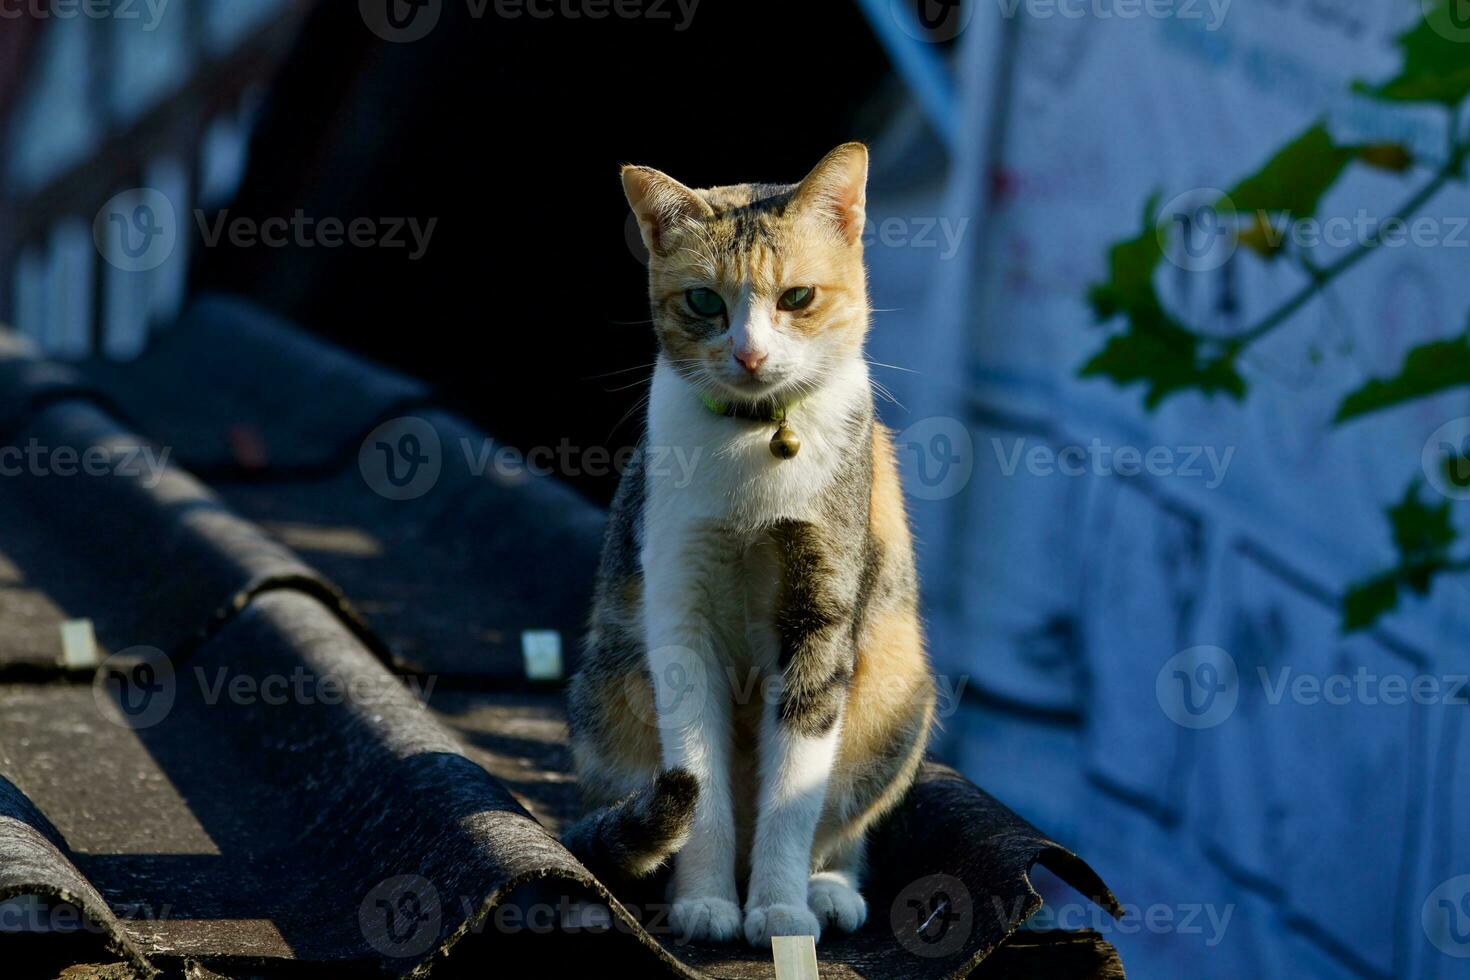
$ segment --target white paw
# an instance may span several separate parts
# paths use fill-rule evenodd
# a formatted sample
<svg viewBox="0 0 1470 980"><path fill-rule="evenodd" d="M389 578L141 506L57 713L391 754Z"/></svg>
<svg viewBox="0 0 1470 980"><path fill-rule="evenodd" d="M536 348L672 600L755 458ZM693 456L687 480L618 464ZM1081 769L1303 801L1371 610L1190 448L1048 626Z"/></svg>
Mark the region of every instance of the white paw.
<svg viewBox="0 0 1470 980"><path fill-rule="evenodd" d="M867 905L861 894L843 875L831 872L820 872L811 876L808 893L808 906L822 926L834 925L845 933L853 933L863 925L867 917Z"/></svg>
<svg viewBox="0 0 1470 980"><path fill-rule="evenodd" d="M684 898L674 902L670 912L669 923L678 942L730 942L738 936L741 926L741 910L735 902L719 897Z"/></svg>
<svg viewBox="0 0 1470 980"><path fill-rule="evenodd" d="M769 947L773 936L811 935L816 939L820 939L821 923L808 907L796 905L775 904L748 908L745 913L744 928L746 939L752 946Z"/></svg>

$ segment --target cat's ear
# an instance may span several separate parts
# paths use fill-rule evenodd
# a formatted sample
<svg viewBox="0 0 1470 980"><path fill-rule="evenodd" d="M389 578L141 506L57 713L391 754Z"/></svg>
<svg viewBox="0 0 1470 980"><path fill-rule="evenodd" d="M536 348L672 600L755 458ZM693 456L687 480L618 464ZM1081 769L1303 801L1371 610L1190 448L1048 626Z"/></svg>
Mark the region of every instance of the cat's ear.
<svg viewBox="0 0 1470 980"><path fill-rule="evenodd" d="M622 168L621 179L627 200L637 219L644 244L650 253L662 254L671 229L680 222L696 220L713 215L713 209L692 190L666 174L652 168L628 165Z"/></svg>
<svg viewBox="0 0 1470 980"><path fill-rule="evenodd" d="M862 236L865 220L866 188L868 168L867 146L858 142L849 142L840 146L828 153L802 181L795 192L791 208L807 211L830 224L847 243L853 244Z"/></svg>

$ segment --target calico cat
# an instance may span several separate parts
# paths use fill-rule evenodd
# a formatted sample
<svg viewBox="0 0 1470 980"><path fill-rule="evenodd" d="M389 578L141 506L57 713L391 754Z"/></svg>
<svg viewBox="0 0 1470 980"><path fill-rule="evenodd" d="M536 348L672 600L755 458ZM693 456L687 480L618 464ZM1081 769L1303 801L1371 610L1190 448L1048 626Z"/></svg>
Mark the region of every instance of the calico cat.
<svg viewBox="0 0 1470 980"><path fill-rule="evenodd" d="M771 936L857 930L868 914L861 890L867 829L906 793L925 752L935 695L920 624L912 546L889 432L876 419L863 345L870 317L862 249L868 152L859 143L832 150L797 186L751 184L694 190L651 168L625 166L621 180L650 255L649 292L659 351L652 378L642 465L626 471L613 504L582 666L569 689L572 750L585 798L599 809L565 834L568 845L604 877L648 875L673 857L671 927L683 940L770 942ZM698 461L690 472L655 463L670 448Z"/></svg>

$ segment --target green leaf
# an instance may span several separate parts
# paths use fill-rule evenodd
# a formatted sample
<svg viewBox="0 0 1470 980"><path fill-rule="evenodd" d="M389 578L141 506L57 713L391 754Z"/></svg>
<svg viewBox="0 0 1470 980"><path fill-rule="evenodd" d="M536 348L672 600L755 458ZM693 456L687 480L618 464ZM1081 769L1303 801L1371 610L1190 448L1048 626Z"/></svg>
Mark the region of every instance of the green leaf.
<svg viewBox="0 0 1470 980"><path fill-rule="evenodd" d="M1127 331L1110 337L1104 348L1082 367L1080 376L1106 376L1122 386L1142 381L1146 388L1145 406L1153 410L1171 393L1194 388L1210 394L1220 390L1239 399L1245 394L1245 383L1234 367L1233 354L1207 358L1200 350L1200 339L1183 327L1162 308L1152 278L1163 256L1165 230L1159 228L1157 211L1160 194L1155 192L1145 205L1140 232L1134 237L1117 243L1109 250L1109 280L1093 285L1088 295L1099 322L1122 316L1128 321Z"/></svg>
<svg viewBox="0 0 1470 980"><path fill-rule="evenodd" d="M1435 558L1411 565L1397 567L1351 586L1343 598L1343 632L1349 632L1371 626L1383 615L1397 607L1403 590L1407 588L1421 596L1429 594L1434 576L1457 569L1447 558Z"/></svg>
<svg viewBox="0 0 1470 980"><path fill-rule="evenodd" d="M1163 256L1163 249L1157 226L1157 209L1161 194L1156 190L1145 203L1141 231L1137 237L1116 243L1109 250L1109 280L1092 286L1088 295L1095 314L1100 321L1156 302L1153 283L1153 274Z"/></svg>
<svg viewBox="0 0 1470 980"><path fill-rule="evenodd" d="M1324 125L1319 121L1278 152L1255 173L1239 182L1220 204L1221 211L1287 213L1298 218L1310 217L1315 213L1322 198L1358 153L1358 148L1340 146L1334 142Z"/></svg>
<svg viewBox="0 0 1470 980"><path fill-rule="evenodd" d="M1401 144L1395 143L1380 143L1366 145L1359 148L1358 155L1359 161L1370 167L1392 173L1405 173L1413 167L1415 160L1410 150Z"/></svg>
<svg viewBox="0 0 1470 980"><path fill-rule="evenodd" d="M1466 40L1470 38L1470 25L1457 23L1451 7L1463 0L1438 0L1437 4L1413 27L1396 39L1404 54L1404 63L1399 75L1379 85L1358 82L1353 86L1356 92L1380 99L1407 102L1432 102L1451 107L1457 106L1470 92L1470 57L1467 53Z"/></svg>
<svg viewBox="0 0 1470 980"><path fill-rule="evenodd" d="M1395 545L1406 565L1443 556L1458 535L1451 521L1449 498L1443 499L1438 506L1428 507L1419 500L1419 484L1417 480L1409 489L1403 500L1388 511Z"/></svg>
<svg viewBox="0 0 1470 980"><path fill-rule="evenodd" d="M1245 247L1258 255L1267 262L1273 261L1284 253L1285 228L1278 229L1264 212L1257 211L1245 226L1236 232L1236 240L1238 244Z"/></svg>
<svg viewBox="0 0 1470 980"><path fill-rule="evenodd" d="M1398 606L1402 590L1407 589L1419 595L1429 594L1435 576L1461 567L1451 560L1450 552L1458 535L1451 521L1450 502L1447 498L1432 506L1426 505L1420 500L1421 484L1417 479L1409 487L1401 501L1387 511L1394 544L1399 556L1398 562L1392 569L1352 585L1343 598L1343 630L1352 631L1370 626L1382 616Z"/></svg>
<svg viewBox="0 0 1470 980"><path fill-rule="evenodd" d="M1169 394L1196 388L1206 394L1222 392L1240 400L1245 395L1246 383L1235 369L1233 356L1202 357L1198 338L1181 327L1160 310L1155 316L1133 314L1128 332L1112 336L1103 349L1086 363L1080 372L1082 377L1105 376L1124 386L1141 381L1146 387L1144 407L1154 410Z"/></svg>
<svg viewBox="0 0 1470 980"><path fill-rule="evenodd" d="M1343 598L1343 632L1350 632L1366 628L1372 625L1381 617L1397 607L1399 599L1397 576L1393 573L1387 573L1353 585Z"/></svg>
<svg viewBox="0 0 1470 980"><path fill-rule="evenodd" d="M1456 338L1426 343L1409 351L1399 372L1392 377L1371 380L1345 397L1333 421L1341 422L1462 385L1470 385L1470 330Z"/></svg>

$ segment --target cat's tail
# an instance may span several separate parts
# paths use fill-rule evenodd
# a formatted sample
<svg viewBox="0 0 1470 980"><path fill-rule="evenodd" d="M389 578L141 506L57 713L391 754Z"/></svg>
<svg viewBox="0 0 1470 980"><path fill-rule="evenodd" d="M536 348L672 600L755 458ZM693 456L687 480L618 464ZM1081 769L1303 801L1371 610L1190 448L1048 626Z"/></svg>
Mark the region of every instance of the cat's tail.
<svg viewBox="0 0 1470 980"><path fill-rule="evenodd" d="M659 868L684 845L690 834L699 790L695 776L687 770L677 768L662 771L653 782L618 802L589 814L562 833L562 844L600 879L606 882L647 877Z"/></svg>

